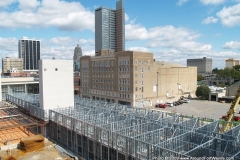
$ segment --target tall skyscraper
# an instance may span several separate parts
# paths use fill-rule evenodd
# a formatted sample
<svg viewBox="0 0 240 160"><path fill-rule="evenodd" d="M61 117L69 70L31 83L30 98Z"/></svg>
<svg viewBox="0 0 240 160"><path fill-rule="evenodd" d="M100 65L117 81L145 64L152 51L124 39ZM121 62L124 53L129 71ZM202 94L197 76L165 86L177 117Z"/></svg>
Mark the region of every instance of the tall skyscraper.
<svg viewBox="0 0 240 160"><path fill-rule="evenodd" d="M115 52L124 51L125 49L125 17L124 4L123 0L119 0L116 4L116 10L103 7L102 7L95 9L95 47L96 55L100 49L111 49L115 51Z"/></svg>
<svg viewBox="0 0 240 160"><path fill-rule="evenodd" d="M80 71L80 58L82 55L82 51L81 46L80 48L78 43L76 48L75 46L73 59L74 63L73 62L74 66L74 68L73 66L74 71Z"/></svg>
<svg viewBox="0 0 240 160"><path fill-rule="evenodd" d="M38 60L40 60L40 40L33 40L26 38L28 37L23 37L23 38L19 40L18 44L19 52L19 58L22 58L23 60L23 70L34 71L34 70L38 70Z"/></svg>

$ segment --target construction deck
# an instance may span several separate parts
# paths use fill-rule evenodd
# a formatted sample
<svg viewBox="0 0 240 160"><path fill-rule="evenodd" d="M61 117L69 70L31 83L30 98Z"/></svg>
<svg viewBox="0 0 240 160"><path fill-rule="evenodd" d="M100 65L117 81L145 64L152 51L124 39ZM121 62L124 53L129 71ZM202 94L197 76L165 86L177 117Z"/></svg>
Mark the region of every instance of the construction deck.
<svg viewBox="0 0 240 160"><path fill-rule="evenodd" d="M234 127L226 133L220 134L219 131L223 124L217 120L211 119L180 115L179 114L143 109L139 109L105 102L79 98L76 98L74 107L59 108L54 110L49 110L48 115L50 137L65 148L71 151L77 155L86 159L117 159L121 160L130 159L144 159L149 160L164 157L227 157L230 159L240 159L240 126L233 122ZM7 100L15 104L25 106L25 104L32 105L27 99L20 99L25 96L20 97L8 95Z"/></svg>

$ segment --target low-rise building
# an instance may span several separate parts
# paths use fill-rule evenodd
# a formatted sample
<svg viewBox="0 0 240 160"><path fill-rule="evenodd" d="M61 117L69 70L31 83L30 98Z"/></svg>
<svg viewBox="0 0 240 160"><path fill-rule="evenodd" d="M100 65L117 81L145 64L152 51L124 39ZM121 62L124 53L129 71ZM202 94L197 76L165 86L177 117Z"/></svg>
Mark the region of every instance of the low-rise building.
<svg viewBox="0 0 240 160"><path fill-rule="evenodd" d="M15 58L5 57L7 58L3 58L2 61L2 71L3 75L9 74L13 72L22 72L23 70L23 59L21 58Z"/></svg>
<svg viewBox="0 0 240 160"><path fill-rule="evenodd" d="M178 64L163 62L157 62L153 57L153 53L132 51L122 51L115 54L110 54L112 52L107 52L108 54L99 54L99 56L84 56L80 58L81 70L81 89L80 96L91 99L102 100L109 102L114 102L127 105L136 106L150 106L156 103L177 100L182 96L195 95L197 84L197 67L188 67Z"/></svg>

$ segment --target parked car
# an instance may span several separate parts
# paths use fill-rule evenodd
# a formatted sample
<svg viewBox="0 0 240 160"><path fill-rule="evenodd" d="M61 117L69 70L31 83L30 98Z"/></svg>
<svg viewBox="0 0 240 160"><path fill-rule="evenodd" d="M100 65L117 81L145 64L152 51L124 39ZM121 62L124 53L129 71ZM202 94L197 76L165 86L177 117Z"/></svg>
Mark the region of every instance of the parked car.
<svg viewBox="0 0 240 160"><path fill-rule="evenodd" d="M176 102L177 101L173 102L174 107L175 106L180 105Z"/></svg>
<svg viewBox="0 0 240 160"><path fill-rule="evenodd" d="M180 101L184 103L189 103L191 101L188 99L184 99Z"/></svg>
<svg viewBox="0 0 240 160"><path fill-rule="evenodd" d="M158 108L166 108L168 106L166 104L158 103L160 104L156 104L155 107Z"/></svg>
<svg viewBox="0 0 240 160"><path fill-rule="evenodd" d="M173 102L166 102L165 104L170 107L173 107Z"/></svg>

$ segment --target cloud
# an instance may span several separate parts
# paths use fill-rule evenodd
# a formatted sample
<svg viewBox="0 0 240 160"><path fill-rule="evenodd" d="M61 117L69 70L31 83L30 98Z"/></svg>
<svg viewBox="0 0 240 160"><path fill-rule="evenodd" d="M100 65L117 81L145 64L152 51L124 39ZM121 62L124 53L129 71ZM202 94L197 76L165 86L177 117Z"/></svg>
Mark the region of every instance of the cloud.
<svg viewBox="0 0 240 160"><path fill-rule="evenodd" d="M223 48L228 49L240 49L240 42L236 41L229 41L231 42L226 42L223 46Z"/></svg>
<svg viewBox="0 0 240 160"><path fill-rule="evenodd" d="M217 5L221 4L225 2L225 0L200 0L201 3L205 5Z"/></svg>
<svg viewBox="0 0 240 160"><path fill-rule="evenodd" d="M125 13L125 21L127 22L129 20L129 16Z"/></svg>
<svg viewBox="0 0 240 160"><path fill-rule="evenodd" d="M179 0L177 3L178 6L180 6L187 2L189 0Z"/></svg>
<svg viewBox="0 0 240 160"><path fill-rule="evenodd" d="M66 45L73 41L74 40L70 37L57 37L50 39L51 44L62 45Z"/></svg>
<svg viewBox="0 0 240 160"><path fill-rule="evenodd" d="M148 48L142 47L131 47L127 50L134 51L138 51L145 52L149 52Z"/></svg>
<svg viewBox="0 0 240 160"><path fill-rule="evenodd" d="M211 16L212 17L208 17L201 22L204 24L217 23L218 21L218 19Z"/></svg>
<svg viewBox="0 0 240 160"><path fill-rule="evenodd" d="M216 14L219 18L221 21L223 25L230 27L236 26L240 26L240 3L237 4L229 7L225 7L220 11L216 13L218 14Z"/></svg>
<svg viewBox="0 0 240 160"><path fill-rule="evenodd" d="M8 12L0 11L0 29L2 28L7 29L28 28L51 27L55 27L60 30L71 31L81 31L87 29L94 30L94 13L93 13L85 8L78 2L71 2L56 0L44 0L40 1L34 0L28 1L30 0L19 0L18 6L20 10L17 10L12 12ZM29 12L33 10L35 12ZM10 4L12 3L7 3Z"/></svg>
<svg viewBox="0 0 240 160"><path fill-rule="evenodd" d="M17 1L18 0L1 0L0 3L0 7L4 7L5 8L11 4Z"/></svg>
<svg viewBox="0 0 240 160"><path fill-rule="evenodd" d="M29 11L36 9L40 4L41 3L37 0L19 0L19 6L20 10L31 10Z"/></svg>
<svg viewBox="0 0 240 160"><path fill-rule="evenodd" d="M125 27L125 34L126 40L140 40L147 39L148 37L148 33L147 29L139 24L134 24L130 23L132 24L126 24Z"/></svg>

